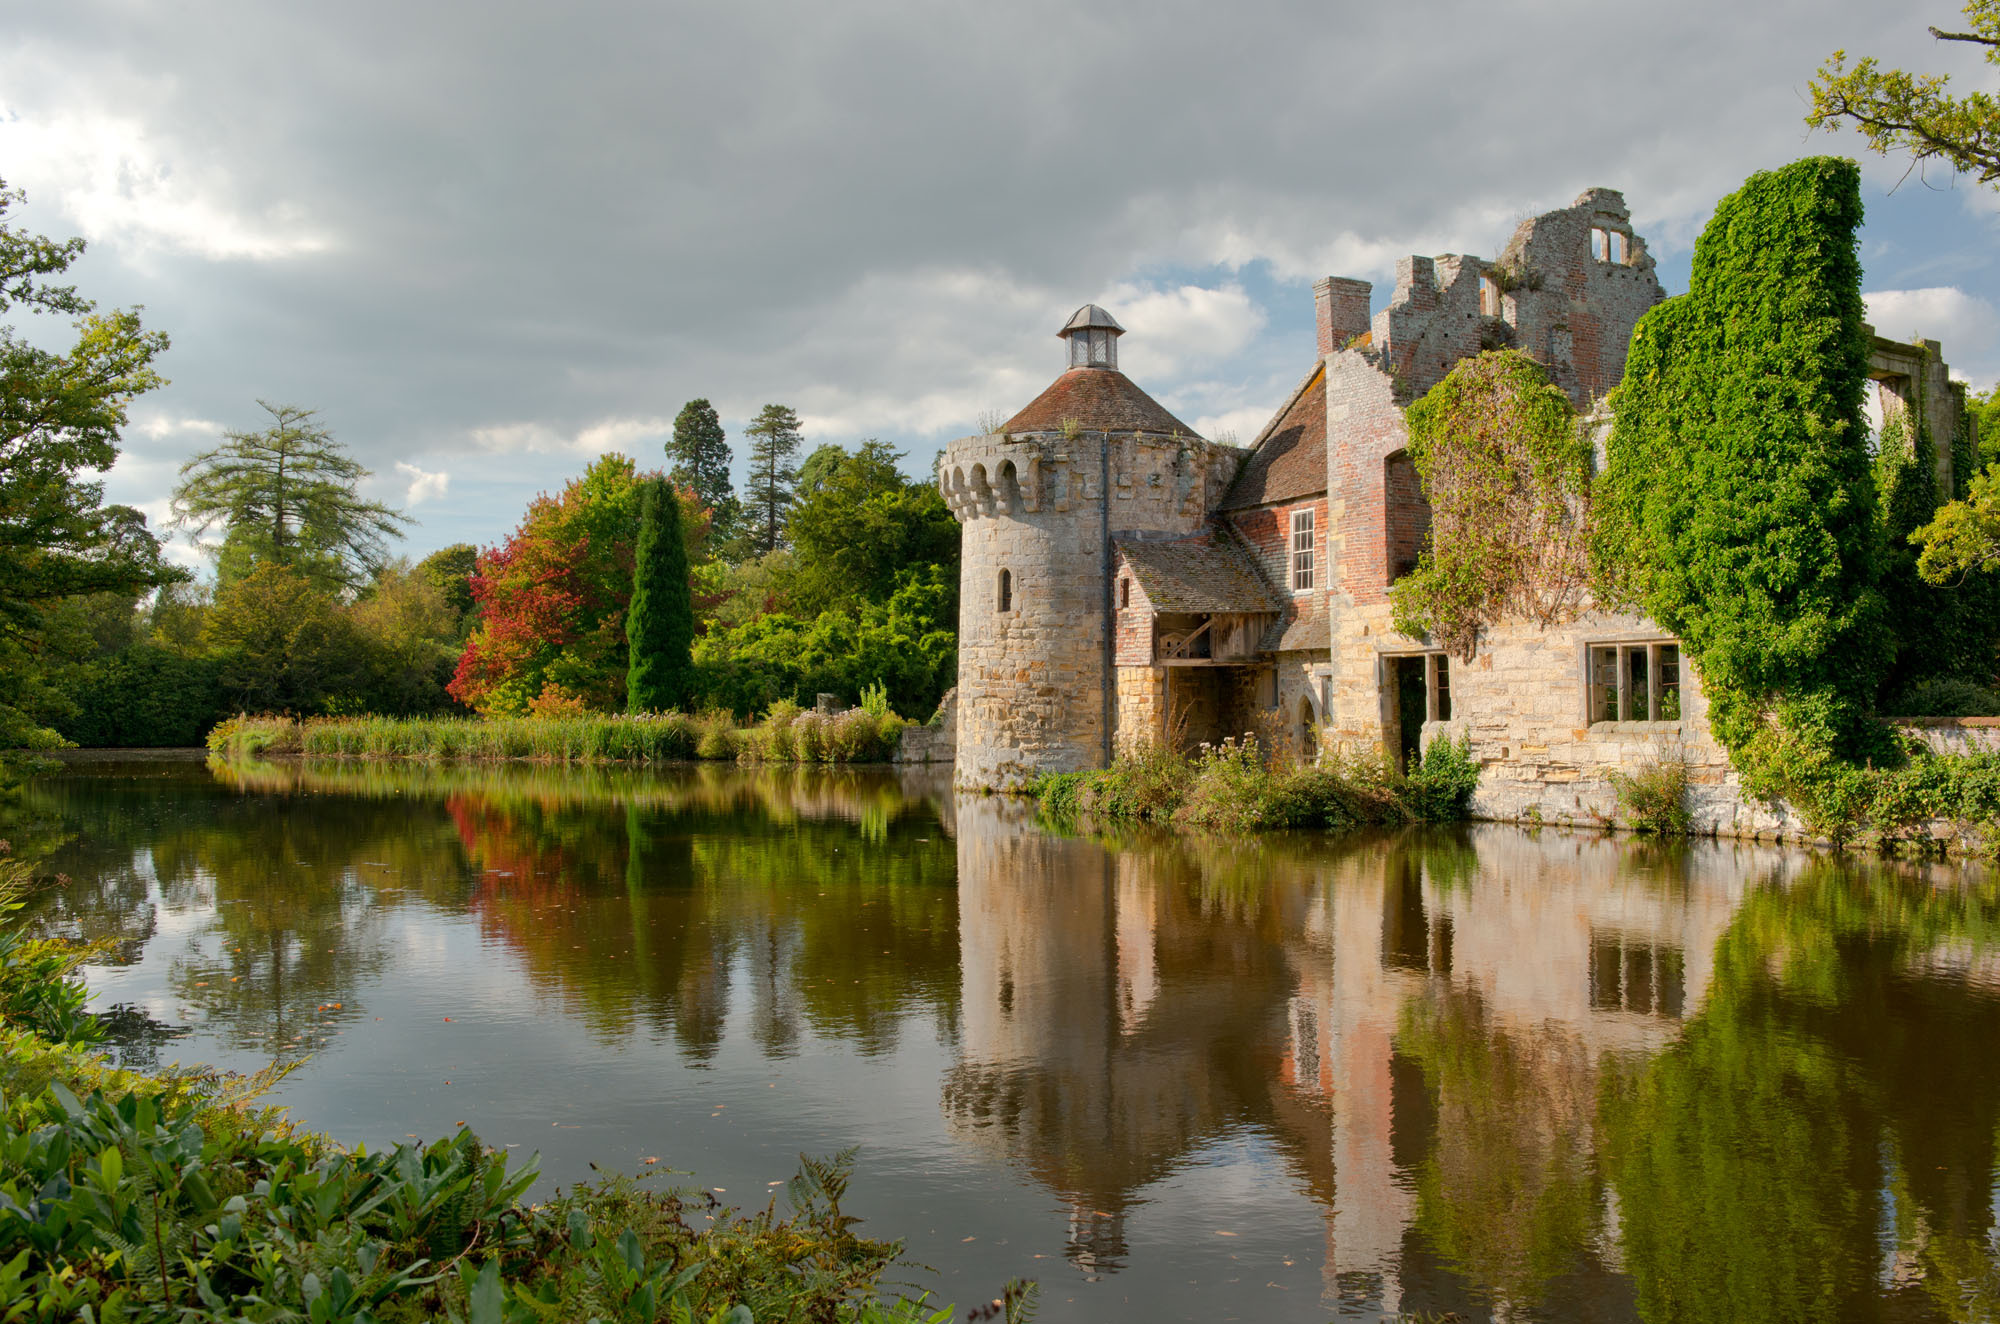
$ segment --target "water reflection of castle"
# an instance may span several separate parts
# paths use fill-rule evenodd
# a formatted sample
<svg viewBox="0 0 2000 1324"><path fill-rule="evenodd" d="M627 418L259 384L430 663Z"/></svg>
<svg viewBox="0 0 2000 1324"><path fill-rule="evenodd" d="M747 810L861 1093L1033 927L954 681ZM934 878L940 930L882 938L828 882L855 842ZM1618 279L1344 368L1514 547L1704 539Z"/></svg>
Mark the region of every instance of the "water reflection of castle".
<svg viewBox="0 0 2000 1324"><path fill-rule="evenodd" d="M1747 862L1719 856L1664 877L1613 842L1536 842L1517 833L1479 833L1476 858L1465 843L1400 843L1340 853L1260 845L1127 844L1119 849L1040 834L1005 800L963 798L958 805L963 1056L944 1086L944 1112L963 1138L1002 1152L1060 1195L1070 1211L1070 1258L1088 1273L1120 1267L1127 1215L1147 1186L1235 1127L1265 1133L1323 1213L1325 1291L1350 1306L1388 1310L1445 1309L1531 1290L1530 1250L1499 1224L1521 1220L1550 1183L1589 1166L1600 1063L1608 1052L1657 1052L1703 997L1709 957L1739 898ZM1420 1170L1461 1214L1487 1200L1496 1225L1454 1242L1449 1232L1418 1239ZM1607 1228L1566 1267L1565 1293L1614 1291L1616 1209L1599 1209L1591 1222Z"/></svg>

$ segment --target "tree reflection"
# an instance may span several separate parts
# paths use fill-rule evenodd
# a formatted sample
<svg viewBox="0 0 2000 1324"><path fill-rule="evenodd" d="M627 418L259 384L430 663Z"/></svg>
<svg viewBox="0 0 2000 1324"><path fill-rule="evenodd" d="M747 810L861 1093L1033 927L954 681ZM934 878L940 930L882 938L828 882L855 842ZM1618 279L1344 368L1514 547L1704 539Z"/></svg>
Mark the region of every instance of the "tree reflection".
<svg viewBox="0 0 2000 1324"><path fill-rule="evenodd" d="M1992 1071L1990 1046L2000 1042L2000 894L1993 887L1949 888L1886 866L1814 862L1789 886L1774 883L1753 891L1717 947L1708 1001L1682 1040L1650 1062L1630 1064L1604 1096L1605 1166L1620 1197L1626 1258L1647 1320L1820 1319L1891 1310L1909 1317L1985 1320L1994 1317L1994 1135L2000 1119L2000 1075Z"/></svg>

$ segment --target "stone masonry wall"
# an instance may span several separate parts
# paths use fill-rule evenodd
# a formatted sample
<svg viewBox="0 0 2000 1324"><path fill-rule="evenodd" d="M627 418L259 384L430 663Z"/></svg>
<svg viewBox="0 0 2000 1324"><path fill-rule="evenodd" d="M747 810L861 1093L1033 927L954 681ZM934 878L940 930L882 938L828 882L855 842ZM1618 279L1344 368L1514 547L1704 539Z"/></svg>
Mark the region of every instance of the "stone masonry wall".
<svg viewBox="0 0 2000 1324"><path fill-rule="evenodd" d="M1191 533L1201 528L1240 463L1240 452L1190 437L1082 432L1072 438L1056 434L966 437L946 448L939 487L962 526L958 741L954 781L967 788L1015 790L1043 771L1075 771L1105 764L1116 718L1107 643L1114 624L1107 611L1107 537L1127 532ZM998 585L1002 569L1011 577L1011 604L999 610Z"/></svg>

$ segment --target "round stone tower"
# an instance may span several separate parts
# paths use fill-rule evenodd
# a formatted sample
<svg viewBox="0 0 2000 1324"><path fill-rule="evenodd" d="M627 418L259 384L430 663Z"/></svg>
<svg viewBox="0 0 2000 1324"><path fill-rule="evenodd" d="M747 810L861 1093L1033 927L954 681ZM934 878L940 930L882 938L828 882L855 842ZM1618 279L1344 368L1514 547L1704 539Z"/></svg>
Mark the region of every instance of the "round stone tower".
<svg viewBox="0 0 2000 1324"><path fill-rule="evenodd" d="M1114 538L1185 535L1203 528L1209 510L1234 473L1237 451L1208 444L1117 370L1117 341L1124 331L1105 309L1086 304L1057 334L1068 343L1068 370L995 433L953 441L945 450L938 481L944 498L963 525L955 782L966 789L1014 790L1042 772L1083 770L1109 764L1116 707L1111 587Z"/></svg>

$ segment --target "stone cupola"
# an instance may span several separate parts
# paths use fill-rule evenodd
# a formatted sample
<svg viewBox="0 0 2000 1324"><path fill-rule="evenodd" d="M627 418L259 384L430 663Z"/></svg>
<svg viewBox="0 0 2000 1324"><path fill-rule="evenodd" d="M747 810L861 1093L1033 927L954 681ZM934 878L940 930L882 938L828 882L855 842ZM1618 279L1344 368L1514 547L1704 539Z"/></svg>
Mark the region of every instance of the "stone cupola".
<svg viewBox="0 0 2000 1324"><path fill-rule="evenodd" d="M1116 339L1125 332L1108 311L1094 304L1086 304L1075 313L1058 334L1069 342L1069 368L1117 369Z"/></svg>

